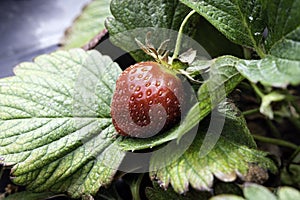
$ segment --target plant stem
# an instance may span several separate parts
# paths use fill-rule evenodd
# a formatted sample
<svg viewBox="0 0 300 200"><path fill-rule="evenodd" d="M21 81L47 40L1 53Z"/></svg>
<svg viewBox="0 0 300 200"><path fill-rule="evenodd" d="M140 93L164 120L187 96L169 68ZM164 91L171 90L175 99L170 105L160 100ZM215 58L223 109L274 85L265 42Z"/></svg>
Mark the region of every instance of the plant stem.
<svg viewBox="0 0 300 200"><path fill-rule="evenodd" d="M298 146L297 145L290 142L284 140L271 138L263 136L257 135L253 135L254 139L262 142L273 144L281 146L290 148L296 150L300 147Z"/></svg>
<svg viewBox="0 0 300 200"><path fill-rule="evenodd" d="M263 98L265 96L261 91L256 84L252 83L251 84L251 85L256 93L260 98Z"/></svg>
<svg viewBox="0 0 300 200"><path fill-rule="evenodd" d="M262 48L261 48L257 46L255 46L256 53L258 54L261 59L262 57L262 59L266 57L265 53Z"/></svg>
<svg viewBox="0 0 300 200"><path fill-rule="evenodd" d="M177 38L176 43L176 44L173 56L172 57L171 63L173 63L173 60L177 58L179 55L179 53L182 41L183 33L184 26L186 25L188 20L196 11L194 10L192 10L184 19L182 23L181 24Z"/></svg>
<svg viewBox="0 0 300 200"><path fill-rule="evenodd" d="M134 200L141 200L140 193L139 195L140 189L140 187L144 174L140 174L137 179L133 181L130 185L130 187L132 194Z"/></svg>
<svg viewBox="0 0 300 200"><path fill-rule="evenodd" d="M243 114L244 116L253 114L258 113L259 113L259 108L253 108L255 109L251 109L243 112Z"/></svg>
<svg viewBox="0 0 300 200"><path fill-rule="evenodd" d="M250 49L249 49L245 47L243 47L244 58L247 59L251 59L251 53Z"/></svg>

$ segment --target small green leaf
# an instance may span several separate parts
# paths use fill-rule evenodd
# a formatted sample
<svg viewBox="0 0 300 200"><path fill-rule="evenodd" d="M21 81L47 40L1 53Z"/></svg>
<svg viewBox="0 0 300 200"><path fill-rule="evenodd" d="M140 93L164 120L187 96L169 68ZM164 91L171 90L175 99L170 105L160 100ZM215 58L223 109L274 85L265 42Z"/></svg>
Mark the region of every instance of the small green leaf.
<svg viewBox="0 0 300 200"><path fill-rule="evenodd" d="M91 40L99 34L100 37L104 35L104 32L101 32L105 29L104 22L105 20L110 14L109 4L110 6L110 0L93 0L90 4L85 7L79 17L74 21L72 26L66 32L61 44L63 49L67 49L83 47L87 45ZM98 38L98 40L100 39L102 38Z"/></svg>
<svg viewBox="0 0 300 200"><path fill-rule="evenodd" d="M247 185L244 189L244 195L247 200L255 200L263 198L264 199L273 200L277 200L276 196L272 193L271 192L271 191L264 187L260 185L254 184L249 184L251 185Z"/></svg>
<svg viewBox="0 0 300 200"><path fill-rule="evenodd" d="M271 104L273 102L281 101L285 99L285 95L279 93L275 91L263 96L262 98L262 102L260 108L260 112L265 115L272 119L274 118L274 114L272 109Z"/></svg>
<svg viewBox="0 0 300 200"><path fill-rule="evenodd" d="M51 191L57 193L66 192L76 199L84 194L95 194L101 186L110 184L118 166L121 162L124 155L115 145L115 132L110 115L110 104L116 80L121 72L120 67L108 57L102 55L96 51L85 52L81 48L68 51L58 51L52 54L39 56L34 63L22 63L15 70L15 76L0 80L0 157L4 159L4 165L13 165L12 172L13 180L16 184L23 185L34 192Z"/></svg>
<svg viewBox="0 0 300 200"><path fill-rule="evenodd" d="M235 195L223 194L224 195L220 195L210 198L210 200L246 200L243 198Z"/></svg>
<svg viewBox="0 0 300 200"><path fill-rule="evenodd" d="M300 192L297 190L293 188L289 187L284 186L286 187L282 187L278 190L277 194L278 196L278 200L291 200L300 199Z"/></svg>
<svg viewBox="0 0 300 200"><path fill-rule="evenodd" d="M159 180L162 186L166 188L170 183L177 193L183 193L187 191L190 185L194 188L200 190L210 190L215 176L219 179L226 182L234 181L237 177L237 173L241 175L242 178L247 175L249 167L249 163L254 163L261 168L270 170L275 172L276 168L273 162L269 159L265 157L266 153L255 150L255 143L248 130L245 120L233 106L233 105L226 103L221 111L226 117L226 121L221 135L216 143L213 147L210 152L203 156L201 152L205 134L208 128L204 126L200 126L198 134L190 147L183 154L178 160L172 162L165 167L157 168L159 162L160 166L164 166L165 161L167 164L170 158L156 154L151 160L150 166L151 176ZM216 134L214 131L210 134Z"/></svg>
<svg viewBox="0 0 300 200"><path fill-rule="evenodd" d="M274 194L267 188L261 185L250 183L252 184L246 184L244 188L243 189L244 196L246 200L255 200L259 199L274 200L293 200L300 199L300 192L296 189L290 187L286 187L286 186L278 188L277 193L276 191L277 196ZM213 200L231 200L231 199L235 200L240 200L244 199L244 198L234 195L219 195L212 198L210 199Z"/></svg>
<svg viewBox="0 0 300 200"><path fill-rule="evenodd" d="M281 180L284 185L292 185L296 187L300 188L300 175L299 177L300 171L300 165L296 164L290 164L288 170L287 167L284 168L281 173Z"/></svg>
<svg viewBox="0 0 300 200"><path fill-rule="evenodd" d="M224 1L204 0L203 1L185 0L180 0L185 4L195 10L206 19L228 38L234 42L238 44L247 46L251 47L260 48L259 43L262 39L262 33L266 25L263 22L264 16L263 12L262 7L259 0L255 0L250 2L245 0L232 1L228 0Z"/></svg>
<svg viewBox="0 0 300 200"><path fill-rule="evenodd" d="M114 44L131 53L132 56L138 61L142 61L150 58L140 51L135 51L140 48L136 45L135 38L139 39L140 41L144 41L143 36L145 36L148 31L152 31L154 35L151 42L155 44L154 46L158 47L161 42L167 39L176 40L176 38L170 38L169 30L179 30L180 25L185 16L192 10L178 1L180 0L164 0L160 1L152 0L138 0L140 1L132 0L123 1L121 0L112 0L111 5L111 11L114 18L108 18L106 21L106 26L109 31L111 37L110 38ZM197 23L199 16L195 16L190 19L189 24L191 25L185 28L184 32L189 35L193 35L196 30L193 24ZM159 30L165 29L164 33L161 31L154 33L154 28L160 28Z"/></svg>

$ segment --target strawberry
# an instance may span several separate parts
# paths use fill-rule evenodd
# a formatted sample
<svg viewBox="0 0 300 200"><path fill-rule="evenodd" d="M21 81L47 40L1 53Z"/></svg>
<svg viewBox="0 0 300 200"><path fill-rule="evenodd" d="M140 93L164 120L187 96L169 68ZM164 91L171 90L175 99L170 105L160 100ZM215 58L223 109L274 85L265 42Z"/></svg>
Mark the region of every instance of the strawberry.
<svg viewBox="0 0 300 200"><path fill-rule="evenodd" d="M184 100L184 91L182 82L173 70L169 69L160 63L148 61L149 62L141 62L131 66L124 71L119 77L116 83L116 88L112 99L111 108L111 114L114 126L118 133L123 136L127 136L144 138L149 137L166 130L173 126L181 120L181 112Z"/></svg>

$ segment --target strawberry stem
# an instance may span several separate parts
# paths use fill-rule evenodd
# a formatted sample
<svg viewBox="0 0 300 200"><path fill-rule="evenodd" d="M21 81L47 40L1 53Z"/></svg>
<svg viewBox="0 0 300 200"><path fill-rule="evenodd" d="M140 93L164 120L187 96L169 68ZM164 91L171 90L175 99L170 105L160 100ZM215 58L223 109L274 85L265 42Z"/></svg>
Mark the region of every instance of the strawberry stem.
<svg viewBox="0 0 300 200"><path fill-rule="evenodd" d="M174 59L178 58L179 54L182 41L183 33L184 26L186 25L189 19L196 11L194 10L192 10L184 19L180 27L176 42L176 44L173 56L172 55L171 64L172 64Z"/></svg>

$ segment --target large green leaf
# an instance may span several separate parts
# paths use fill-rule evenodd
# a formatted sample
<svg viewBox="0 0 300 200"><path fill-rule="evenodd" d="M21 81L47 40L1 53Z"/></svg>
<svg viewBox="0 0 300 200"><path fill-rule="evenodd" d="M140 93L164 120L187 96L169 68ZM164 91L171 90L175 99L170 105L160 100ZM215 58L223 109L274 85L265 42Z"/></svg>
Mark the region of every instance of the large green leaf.
<svg viewBox="0 0 300 200"><path fill-rule="evenodd" d="M185 118L179 126L175 127L166 133L162 135L155 137L139 139L125 138L119 144L122 149L127 151L131 151L145 149L154 147L162 144L169 141L180 138L184 135L194 127L209 114L214 107L226 98L226 94L229 94L243 79L239 72L235 69L235 65L240 60L231 56L220 57L220 58L208 61L204 61L200 64L189 68L186 70L191 73L198 73L201 66L211 66L210 76L205 83L201 86L197 95L198 97L199 103L192 107Z"/></svg>
<svg viewBox="0 0 300 200"><path fill-rule="evenodd" d="M141 61L147 58L144 53L135 50L139 49L134 39L137 38L143 41L142 39L148 31L152 31L153 34L152 41L155 45L156 49L163 40L170 39L175 42L176 37L170 36L168 30L174 30L178 31L181 23L186 15L192 10L178 1L180 0L142 0L138 1L134 0L129 0L125 1L119 0L112 0L111 5L111 11L114 18L108 18L106 21L106 26L109 31L111 38L110 38L114 44L131 53L137 61ZM192 35L196 32L195 23L196 25L200 17L196 15L190 19L190 23L184 31L187 35ZM161 30L165 28L165 32ZM156 28L160 28L159 29L155 31Z"/></svg>
<svg viewBox="0 0 300 200"><path fill-rule="evenodd" d="M105 32L101 32L105 29L104 23L105 19L110 15L110 11L109 7L110 3L110 0L93 0L90 4L85 7L79 17L74 21L72 26L67 30L61 44L63 49L67 49L83 47L89 48L88 47L89 42L94 38L99 41L100 37L104 35ZM97 36L98 34L98 38L95 38Z"/></svg>
<svg viewBox="0 0 300 200"><path fill-rule="evenodd" d="M267 24L269 32L265 44L268 55L264 59L260 60L245 61L240 63L236 68L246 77L253 82L260 82L266 85L270 85L278 87L285 87L290 84L295 85L300 84L300 19L299 21L300 15L299 11L300 9L300 1L296 0L290 0L286 1L282 0L277 0L273 1L265 0L265 11L268 15Z"/></svg>
<svg viewBox="0 0 300 200"><path fill-rule="evenodd" d="M300 57L294 59L288 58L282 58L271 55L269 55L265 58L260 60L250 60L252 61L244 60L242 61L236 66L239 72L250 81L255 83L259 82L265 85L270 86L285 88L289 85L300 85ZM292 57L299 56L300 50L298 54L294 54L292 49L283 49L279 51L291 51L288 53Z"/></svg>
<svg viewBox="0 0 300 200"><path fill-rule="evenodd" d="M156 163L160 163L162 165L171 158L155 155L151 161L151 176L159 180L161 186L166 187L170 184L176 192L181 193L188 191L189 185L199 190L210 190L215 176L221 180L228 182L235 180L238 174L243 178L250 171L249 163L255 164L264 170L257 170L263 173L263 171L268 169L274 172L276 168L273 162L269 159L265 158L266 153L255 150L255 143L248 130L244 119L233 105L225 103L222 108L222 112L226 117L226 122L224 126L223 131L220 137L209 153L203 156L201 152L205 134L207 130L207 124L200 126L199 131L193 143L183 155L177 160L167 165L166 167L158 168ZM251 179L256 182L254 175Z"/></svg>
<svg viewBox="0 0 300 200"><path fill-rule="evenodd" d="M205 18L227 37L234 42L238 44L256 48L261 48L259 44L262 39L262 35L265 25L263 22L264 16L260 0L254 0L250 2L245 0L239 0L235 1L231 0L220 1L210 0L179 0L196 11Z"/></svg>
<svg viewBox="0 0 300 200"><path fill-rule="evenodd" d="M268 36L266 42L266 47L268 52L277 44L285 41L290 39L285 37L297 29L299 29L300 24L299 19L300 13L299 15L299 10L300 2L297 0L262 0L265 14L267 12L267 20ZM298 41L300 40L295 40ZM294 41L289 41L292 42Z"/></svg>
<svg viewBox="0 0 300 200"><path fill-rule="evenodd" d="M202 1L180 0L185 4L194 9L211 23L221 32L231 40L239 44L253 47L262 59L260 60L242 60L236 66L240 73L253 82L260 82L263 84L278 87L285 87L290 84L297 85L300 83L300 25L299 16L300 2L296 0L278 0L274 1L268 0L261 1L257 0L251 2L242 0L234 1L220 1L206 0ZM263 40L262 32L267 26L268 32L266 41L263 44Z"/></svg>
<svg viewBox="0 0 300 200"><path fill-rule="evenodd" d="M67 192L73 197L79 197L84 194L95 194L101 186L106 185L110 183L124 155L115 148L115 130L110 119L110 103L116 80L121 71L118 65L107 56L102 55L96 51L87 52L78 49L67 51L59 51L49 55L44 55L36 58L34 63L22 63L15 70L15 76L0 80L0 155L5 165L12 165L12 175L16 184L27 185L28 189L39 192L49 190L55 192Z"/></svg>

